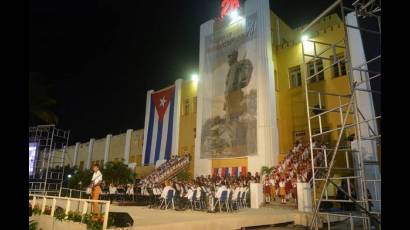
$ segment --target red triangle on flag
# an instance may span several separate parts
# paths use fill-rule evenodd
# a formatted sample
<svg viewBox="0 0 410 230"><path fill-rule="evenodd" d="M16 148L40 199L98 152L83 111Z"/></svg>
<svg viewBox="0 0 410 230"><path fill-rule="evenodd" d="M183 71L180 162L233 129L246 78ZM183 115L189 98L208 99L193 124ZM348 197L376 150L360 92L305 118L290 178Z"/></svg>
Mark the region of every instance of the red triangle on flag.
<svg viewBox="0 0 410 230"><path fill-rule="evenodd" d="M163 119L166 111L171 100L173 100L175 90L175 86L173 86L166 89L155 92L151 95L151 98L153 102L159 118L159 122L162 122Z"/></svg>

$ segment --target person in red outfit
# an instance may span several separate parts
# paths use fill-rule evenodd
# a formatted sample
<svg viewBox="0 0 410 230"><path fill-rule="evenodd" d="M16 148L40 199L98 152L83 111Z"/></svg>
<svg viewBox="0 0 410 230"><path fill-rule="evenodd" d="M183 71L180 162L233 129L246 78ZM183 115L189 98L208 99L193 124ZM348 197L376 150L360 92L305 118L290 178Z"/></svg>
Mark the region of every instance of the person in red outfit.
<svg viewBox="0 0 410 230"><path fill-rule="evenodd" d="M271 185L269 181L269 179L268 175L266 175L264 180L263 187L264 199L266 204L270 203L270 199Z"/></svg>

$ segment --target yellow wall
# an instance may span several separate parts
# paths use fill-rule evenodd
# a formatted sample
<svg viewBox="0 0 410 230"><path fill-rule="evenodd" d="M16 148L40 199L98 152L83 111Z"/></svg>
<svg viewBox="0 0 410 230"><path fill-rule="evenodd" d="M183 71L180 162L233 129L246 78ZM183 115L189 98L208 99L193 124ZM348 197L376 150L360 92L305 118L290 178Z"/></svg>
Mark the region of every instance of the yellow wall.
<svg viewBox="0 0 410 230"><path fill-rule="evenodd" d="M141 130L134 130L132 133L131 137L130 150L129 159L129 163L136 163L137 166L141 165L142 157L143 134L144 135L143 129L139 129Z"/></svg>
<svg viewBox="0 0 410 230"><path fill-rule="evenodd" d="M91 165L97 163L100 165L102 165L104 160L105 142L105 138L101 139L97 139L94 141L93 150L91 161Z"/></svg>
<svg viewBox="0 0 410 230"><path fill-rule="evenodd" d="M135 165L139 166L141 165L142 153L143 129L135 130L132 132L130 146L129 163L138 163ZM124 157L124 153L126 133L121 134L112 136L108 156L108 161L120 160ZM67 152L65 162L65 164L75 165L80 166L80 162L83 162L84 166L83 169L85 169L88 157L88 150L89 142L80 143L77 161L73 163L74 157L75 145L72 145L67 148ZM99 163L100 165L105 164L104 159L105 148L106 138L101 138L94 141L93 151L91 160L91 164L95 163Z"/></svg>
<svg viewBox="0 0 410 230"><path fill-rule="evenodd" d="M194 81L190 80L183 80L181 87L181 95L180 116L179 143L178 147L179 151L179 154L189 153L191 155L191 159L194 159L195 149L196 122L196 103L193 101L196 100L197 92L197 85ZM190 166L189 171L192 176L194 173L194 161L192 160ZM189 111L185 111L185 103L187 99L189 102Z"/></svg>
<svg viewBox="0 0 410 230"><path fill-rule="evenodd" d="M84 167L81 169L86 170L86 167L85 169L87 162L88 154L88 150L89 142L87 142L85 143L80 145L78 155L78 165L80 165L80 162L83 162Z"/></svg>
<svg viewBox="0 0 410 230"><path fill-rule="evenodd" d="M111 140L108 160L111 161L122 161L120 160L124 158L124 150L126 133L121 133L123 134L116 135L111 137Z"/></svg>

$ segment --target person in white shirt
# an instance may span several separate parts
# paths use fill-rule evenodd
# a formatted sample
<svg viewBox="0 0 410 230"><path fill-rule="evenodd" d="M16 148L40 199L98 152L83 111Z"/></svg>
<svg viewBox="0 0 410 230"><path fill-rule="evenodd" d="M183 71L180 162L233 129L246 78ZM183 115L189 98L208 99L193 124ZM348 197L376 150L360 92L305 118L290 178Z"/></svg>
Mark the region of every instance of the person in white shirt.
<svg viewBox="0 0 410 230"><path fill-rule="evenodd" d="M169 190L172 190L174 193L175 195L175 190L167 181L166 186L163 190L161 195L162 196L160 197L165 199L167 196Z"/></svg>
<svg viewBox="0 0 410 230"><path fill-rule="evenodd" d="M110 200L112 201L114 199L115 195L117 192L117 188L111 183L109 186L109 192Z"/></svg>
<svg viewBox="0 0 410 230"><path fill-rule="evenodd" d="M201 192L202 190L200 186L196 186L196 200L200 200L201 196Z"/></svg>
<svg viewBox="0 0 410 230"><path fill-rule="evenodd" d="M129 184L127 185L127 189L126 193L129 197L131 199L133 197L134 193L133 185Z"/></svg>
<svg viewBox="0 0 410 230"><path fill-rule="evenodd" d="M275 196L276 192L275 190L276 186L275 188L276 184L276 180L275 180L273 175L272 175L269 180L269 181L271 185L271 200L274 201L275 201Z"/></svg>
<svg viewBox="0 0 410 230"><path fill-rule="evenodd" d="M216 193L215 196L215 202L212 203L215 204L216 200L220 199L222 194L222 192L227 191L227 188L224 181L221 186L218 188ZM216 211L214 210L215 206L214 208L213 206L212 211Z"/></svg>
<svg viewBox="0 0 410 230"><path fill-rule="evenodd" d="M283 177L279 183L279 194L281 198L281 203L284 204L286 203L286 197L285 182L285 177L284 179Z"/></svg>
<svg viewBox="0 0 410 230"><path fill-rule="evenodd" d="M91 188L91 195L93 200L99 200L99 197L101 193L101 186L100 186L103 179L102 175L99 169L99 165L98 164L94 164L92 168L93 172L94 172L92 177L90 186ZM93 219L97 219L99 215L99 211L98 204L97 202L93 202L92 205L92 210L91 208L93 215Z"/></svg>
<svg viewBox="0 0 410 230"><path fill-rule="evenodd" d="M237 200L238 196L240 190L238 185L236 184L234 184L232 188L233 193L232 194L232 200L235 201Z"/></svg>
<svg viewBox="0 0 410 230"><path fill-rule="evenodd" d="M191 186L188 185L186 189L187 190L183 189L183 191L185 192L181 193L181 196L179 204L179 208L180 210L184 210L185 209L187 204L192 200L194 191Z"/></svg>
<svg viewBox="0 0 410 230"><path fill-rule="evenodd" d="M194 191L193 187L189 186L188 185L188 190L185 196L188 200L192 200L194 192Z"/></svg>

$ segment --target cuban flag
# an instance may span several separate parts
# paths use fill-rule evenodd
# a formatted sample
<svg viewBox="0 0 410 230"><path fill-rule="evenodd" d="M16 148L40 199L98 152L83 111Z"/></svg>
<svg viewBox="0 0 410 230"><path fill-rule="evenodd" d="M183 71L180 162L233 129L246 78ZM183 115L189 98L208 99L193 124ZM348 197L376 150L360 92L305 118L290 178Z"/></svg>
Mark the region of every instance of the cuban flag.
<svg viewBox="0 0 410 230"><path fill-rule="evenodd" d="M238 171L238 167L232 167L231 170L231 175L235 177L238 177L239 176Z"/></svg>
<svg viewBox="0 0 410 230"><path fill-rule="evenodd" d="M246 176L247 174L247 167L246 166L242 166L240 169L240 175L242 176Z"/></svg>
<svg viewBox="0 0 410 230"><path fill-rule="evenodd" d="M218 174L218 170L219 172L218 168L214 168L213 171L212 177L213 176L217 176Z"/></svg>
<svg viewBox="0 0 410 230"><path fill-rule="evenodd" d="M144 136L143 155L142 160L144 165L154 164L159 160L166 160L170 159L171 154L177 154L176 151L178 136L175 132L178 127L177 119L179 115L176 90L174 84L173 86L154 92L152 90L147 92L147 100L145 121Z"/></svg>

